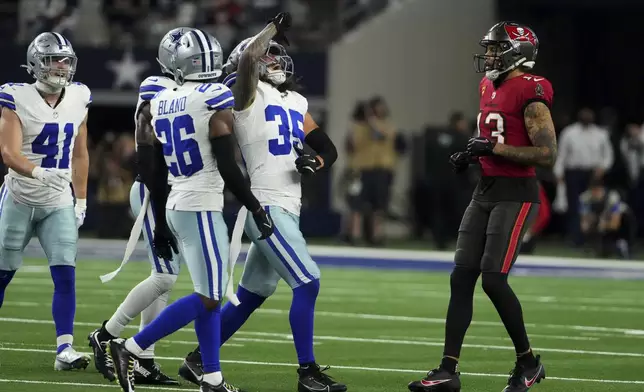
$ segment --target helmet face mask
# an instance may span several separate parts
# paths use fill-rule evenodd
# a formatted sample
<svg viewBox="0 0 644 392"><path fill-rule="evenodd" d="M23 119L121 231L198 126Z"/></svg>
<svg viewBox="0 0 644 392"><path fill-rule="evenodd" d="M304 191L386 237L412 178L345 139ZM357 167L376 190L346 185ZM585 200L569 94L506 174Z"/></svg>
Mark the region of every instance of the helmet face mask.
<svg viewBox="0 0 644 392"><path fill-rule="evenodd" d="M35 57L40 63L38 68L39 70L35 78L53 87L64 87L71 83L72 80L75 73L77 60L76 56L70 55L36 55Z"/></svg>
<svg viewBox="0 0 644 392"><path fill-rule="evenodd" d="M520 66L530 69L534 66L538 50L538 39L532 30L527 27L523 27L515 23L507 22L500 22L491 28L479 43L486 50L484 54L474 54L474 65L477 73L481 73L485 72L487 78L491 80L495 80L500 76Z"/></svg>
<svg viewBox="0 0 644 392"><path fill-rule="evenodd" d="M77 63L77 57L69 41L59 33L46 32L39 35L32 41L27 50L27 64L23 66L27 71L31 75L39 82L47 86L53 91L58 91L71 83L75 74Z"/></svg>

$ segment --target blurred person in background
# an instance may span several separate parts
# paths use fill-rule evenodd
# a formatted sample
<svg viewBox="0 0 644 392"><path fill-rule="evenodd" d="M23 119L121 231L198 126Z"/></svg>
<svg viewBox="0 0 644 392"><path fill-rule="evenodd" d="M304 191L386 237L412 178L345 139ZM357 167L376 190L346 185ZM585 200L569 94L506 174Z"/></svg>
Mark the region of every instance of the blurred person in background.
<svg viewBox="0 0 644 392"><path fill-rule="evenodd" d="M536 220L529 227L526 231L522 239L521 253L532 254L536 246L537 238L546 227L550 221L552 212L551 204L541 181L539 184L539 198L540 202L539 207L539 211Z"/></svg>
<svg viewBox="0 0 644 392"><path fill-rule="evenodd" d="M102 238L127 238L131 229L132 221L129 211L129 198L130 188L134 180L131 164L131 152L117 150L117 146L127 144L126 138L131 138L130 134L117 140L113 134L107 136L97 150L102 154L94 159L97 178L97 196L99 223L97 235Z"/></svg>
<svg viewBox="0 0 644 392"><path fill-rule="evenodd" d="M145 36L145 34L137 34L140 22L149 10L147 8L143 0L104 0L103 5L103 14L106 17L110 31L110 42L112 46L117 47L127 46L132 44L140 38Z"/></svg>
<svg viewBox="0 0 644 392"><path fill-rule="evenodd" d="M385 101L382 97L373 97L365 107L365 113L366 125L356 127L355 140L356 149L362 149L371 155L362 166L362 172L361 176L362 190L361 198L365 206L365 218L369 220L366 226L367 230L365 234L367 242L372 245L380 245L384 244L383 224L387 215L390 198L390 192L398 153L396 149L397 132L389 118L390 113Z"/></svg>
<svg viewBox="0 0 644 392"><path fill-rule="evenodd" d="M356 147L354 135L354 130L358 127L367 127L365 111L366 102L357 102L352 115L352 123L349 130L345 145L345 152L348 164L347 164L341 180L340 187L344 193L345 199L347 203L348 210L343 219L343 225L344 233L341 239L349 244L354 245L359 241L361 233L362 217L362 213L363 207L361 198L362 186L361 178L362 164L364 161L362 154L356 153Z"/></svg>
<svg viewBox="0 0 644 392"><path fill-rule="evenodd" d="M559 151L554 170L558 182L565 185L567 204L568 235L575 245L580 246L583 240L580 231L579 204L579 195L588 189L588 185L592 179L603 179L606 172L614 165L614 152L608 131L594 123L594 112L588 108L584 108L579 111L577 122L570 125L563 129L559 137Z"/></svg>
<svg viewBox="0 0 644 392"><path fill-rule="evenodd" d="M77 21L77 14L79 0L21 0L19 4L21 24L22 24L22 36L26 38L36 35L43 31L54 31L62 34L69 39L73 41L75 37L73 34Z"/></svg>
<svg viewBox="0 0 644 392"><path fill-rule="evenodd" d="M628 205L622 201L620 194L615 190L607 189L601 179L595 178L591 183L589 189L580 195L579 203L581 220L580 229L586 240L595 248L598 257L606 258L616 255L622 259L630 259L636 228L636 223L633 215Z"/></svg>
<svg viewBox="0 0 644 392"><path fill-rule="evenodd" d="M468 176L456 176L452 171L448 158L453 154L464 149L469 139L473 134L467 120L462 112L453 112L449 118L449 124L447 128L437 130L430 128L426 129L425 148L425 164L426 182L431 199L429 203L431 207L431 216L430 221L432 235L438 249L443 250L447 249L450 241L455 240L461 216L467 206L471 192Z"/></svg>
<svg viewBox="0 0 644 392"><path fill-rule="evenodd" d="M641 229L644 219L644 128L636 124L628 124L620 142L620 150L628 177L629 193L629 203L633 210Z"/></svg>

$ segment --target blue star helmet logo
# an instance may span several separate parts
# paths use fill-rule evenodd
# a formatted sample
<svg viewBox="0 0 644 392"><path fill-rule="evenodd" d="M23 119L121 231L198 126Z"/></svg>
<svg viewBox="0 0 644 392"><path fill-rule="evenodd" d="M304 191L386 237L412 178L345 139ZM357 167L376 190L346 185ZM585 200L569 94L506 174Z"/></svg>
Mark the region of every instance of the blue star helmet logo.
<svg viewBox="0 0 644 392"><path fill-rule="evenodd" d="M183 35L183 31L179 30L170 35L170 36L172 43L173 43L177 44Z"/></svg>

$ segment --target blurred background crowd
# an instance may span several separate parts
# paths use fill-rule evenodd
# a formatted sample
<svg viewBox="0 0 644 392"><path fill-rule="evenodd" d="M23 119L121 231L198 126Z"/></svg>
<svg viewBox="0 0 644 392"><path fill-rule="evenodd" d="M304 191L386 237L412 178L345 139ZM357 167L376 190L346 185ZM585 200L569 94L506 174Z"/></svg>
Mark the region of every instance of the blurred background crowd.
<svg viewBox="0 0 644 392"><path fill-rule="evenodd" d="M468 138L476 134L478 76L470 68L471 57L455 55L448 59L459 66L450 72L410 67L418 55L418 64L443 62L456 43L464 54L475 52L481 35L499 19L515 19L532 27L542 42L535 72L552 80L555 92L554 118L558 134L559 157L553 170L539 170L542 203L540 216L524 239L524 253L554 247L558 253L576 249L590 256L631 258L638 253L633 244L644 232L644 111L642 93L632 91L644 77L638 69L628 81L614 73L613 63L599 55L587 60L584 49L624 45L610 35L616 25L637 34L642 23L623 21L643 8L639 1L598 2L593 8L583 1L525 1L520 8L510 0L480 1L455 0L449 4L426 0L24 0L2 2L0 12L4 37L13 36L12 48L20 54L39 31L55 30L70 38L79 55L78 79L93 90L96 101L90 117L91 157L89 209L84 232L102 237L127 237L132 223L128 203L134 172L133 112L138 80L157 71L153 59L160 37L174 26L197 26L217 36L227 54L236 43L258 31L277 11L291 11L294 21L289 48L311 104L310 111L335 142L343 156L331 173L305 181L302 220L303 231L310 237L326 237L352 244L423 246L449 250L453 246L461 219L477 180L476 169L459 176L452 172L447 160L451 153L463 150ZM374 36L379 28L384 33L368 68L381 63L389 71L367 81L364 89L342 81L354 91L338 93L337 47L362 39L360 34ZM131 90L123 89L127 82L117 82L84 53L109 53L108 61L133 53L135 63L144 52L149 64L133 77ZM446 32L439 39L423 31L404 33L401 21L413 27L412 16L401 17L409 8L423 22L414 6L426 12L430 2L440 17L424 19L438 31L456 31L460 34ZM592 44L579 44L580 29L602 19L600 39ZM1 75L16 75L28 82L26 74L17 74L17 65L4 63ZM425 73L417 86L407 80ZM390 36L411 33L400 42ZM574 42L572 53L559 48ZM567 56L568 64L561 64L561 52ZM413 107L414 123L406 113ZM397 56L395 50L404 50L407 55ZM459 6L472 9L459 14ZM393 87L382 87L385 79ZM229 197L234 212L234 198Z"/></svg>

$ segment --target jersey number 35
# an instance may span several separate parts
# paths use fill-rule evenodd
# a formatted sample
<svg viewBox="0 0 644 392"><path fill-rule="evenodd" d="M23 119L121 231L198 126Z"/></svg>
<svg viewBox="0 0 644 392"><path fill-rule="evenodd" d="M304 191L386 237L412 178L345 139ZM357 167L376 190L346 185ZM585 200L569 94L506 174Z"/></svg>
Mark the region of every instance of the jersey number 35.
<svg viewBox="0 0 644 392"><path fill-rule="evenodd" d="M270 122L280 120L278 128L279 134L279 138L270 139L268 148L270 153L275 156L287 155L291 154L292 146L295 141L291 142L291 137L304 141L304 133L302 129L304 121L304 116L300 113L292 109L287 112L283 107L275 105L268 105L265 109L265 121Z"/></svg>

